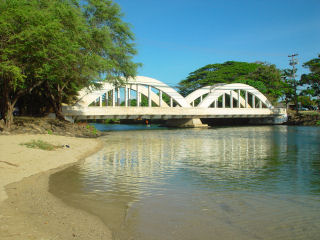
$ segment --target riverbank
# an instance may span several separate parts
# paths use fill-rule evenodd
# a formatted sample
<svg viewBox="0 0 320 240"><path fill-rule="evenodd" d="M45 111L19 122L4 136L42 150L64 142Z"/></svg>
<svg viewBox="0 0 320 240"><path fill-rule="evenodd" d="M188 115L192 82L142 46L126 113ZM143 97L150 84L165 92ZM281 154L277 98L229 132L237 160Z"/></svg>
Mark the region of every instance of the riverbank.
<svg viewBox="0 0 320 240"><path fill-rule="evenodd" d="M48 192L48 181L51 174L92 154L102 147L101 141L94 139L90 139L51 135L47 134L45 135L0 135L0 239L14 240L19 239L111 239L111 233L99 219L83 211L66 206L63 202L56 198ZM53 151L48 151L37 149L28 148L21 144L32 140L40 140L45 141L57 146L68 145L70 148L59 148Z"/></svg>
<svg viewBox="0 0 320 240"><path fill-rule="evenodd" d="M288 125L309 126L320 126L320 113L315 111L301 111L297 114L293 111L289 111L288 114L288 122L285 124Z"/></svg>
<svg viewBox="0 0 320 240"><path fill-rule="evenodd" d="M14 122L10 129L5 129L3 120L0 120L0 135L21 134L26 134L24 133L33 134L42 134L57 135L77 137L94 138L105 135L103 132L99 131L92 126L84 122L78 123L72 123L65 121L60 121L60 120L43 117L36 117L18 116L14 118Z"/></svg>

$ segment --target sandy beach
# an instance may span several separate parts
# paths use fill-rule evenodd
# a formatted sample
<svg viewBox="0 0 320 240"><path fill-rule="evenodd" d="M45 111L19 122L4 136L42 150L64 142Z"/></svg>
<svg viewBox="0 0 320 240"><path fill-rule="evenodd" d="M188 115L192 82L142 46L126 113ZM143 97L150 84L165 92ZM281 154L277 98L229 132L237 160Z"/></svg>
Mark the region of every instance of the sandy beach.
<svg viewBox="0 0 320 240"><path fill-rule="evenodd" d="M101 142L96 139L77 138L51 135L15 135L3 136L0 136L0 239L107 239L111 239L111 233L102 222L98 218L83 211L68 206L48 192L48 186L49 176L53 173L62 169L76 162L97 151L101 148ZM48 151L37 149L28 148L20 143L26 143L33 139L46 141L58 146L67 144L71 148L60 148L53 151Z"/></svg>

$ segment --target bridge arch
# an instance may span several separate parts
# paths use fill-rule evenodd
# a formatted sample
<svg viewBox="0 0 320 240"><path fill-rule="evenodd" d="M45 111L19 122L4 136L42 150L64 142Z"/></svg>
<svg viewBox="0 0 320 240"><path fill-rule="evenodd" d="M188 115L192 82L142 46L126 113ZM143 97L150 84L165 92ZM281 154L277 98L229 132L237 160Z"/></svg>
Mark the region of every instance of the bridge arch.
<svg viewBox="0 0 320 240"><path fill-rule="evenodd" d="M208 108L213 104L214 104L216 108L216 103L222 95L224 100L226 94L231 99L238 101L238 107L249 108L255 108L255 99L257 98L260 108L263 104L267 108L273 109L273 107L266 97L259 91L253 87L246 84L238 83L233 83L231 84L217 84L210 86L206 86L199 89L191 93L185 98L188 103L193 105L195 100L201 98L200 102L197 107ZM251 102L248 101L248 94L251 94ZM241 90L244 95L244 98L240 93Z"/></svg>
<svg viewBox="0 0 320 240"><path fill-rule="evenodd" d="M141 76L129 79L125 85L120 88L124 88L125 95L124 100L126 106L130 105L130 100L135 99L138 101L137 107L141 99L140 93L148 98L148 106L151 107L153 103L160 107L169 107L162 97L162 93L164 93L170 97L170 107L174 106L171 102L175 101L179 107L187 108L194 107L194 100L201 98L200 103L195 107L204 108L209 108L212 106L218 109L218 101L222 102L222 108L226 108L226 98L229 98L229 107L235 107L233 102L236 101L237 108L256 108L257 102L260 108L266 108L273 109L272 105L262 93L253 87L246 84L239 83L225 84L218 84L203 87L191 93L184 98L178 92L161 81L152 78ZM103 83L101 88L97 89L93 89L87 88L80 91L79 96L76 106L88 106L99 98L100 102L100 106L102 106L101 101L103 97L108 98L108 92L111 91L112 101L112 105L115 106L115 101L120 102L120 89L109 83ZM136 98L131 98L130 94L132 90L136 93ZM152 88L156 89L156 92L152 91ZM117 99L115 99L115 95L117 95Z"/></svg>
<svg viewBox="0 0 320 240"><path fill-rule="evenodd" d="M186 101L190 104L194 101L200 97L205 95L211 92L215 87L225 85L224 83L221 83L217 84L209 86L205 86L192 92L188 95L185 97Z"/></svg>
<svg viewBox="0 0 320 240"><path fill-rule="evenodd" d="M127 100L131 101L130 100L130 92L133 90L136 94L136 99L140 102L139 96L141 94L147 97L150 105L151 101L155 103L158 106L164 107L168 107L168 105L162 98L162 92L169 96L172 102L174 101L181 107L191 107L189 103L187 103L183 96L178 93L177 91L166 84L158 80L151 78L142 76L138 76L135 78L130 78L125 85L120 87L125 88L125 96L124 98L127 105ZM106 92L112 91L112 97L114 98L117 88L113 84L107 83L103 83L99 89L86 88L80 91L78 99L77 106L88 106L99 98L102 99L102 96L106 96ZM159 95L152 91L151 88L157 89L159 91ZM115 102L115 99L112 100ZM119 91L118 96L119 98Z"/></svg>
<svg viewBox="0 0 320 240"><path fill-rule="evenodd" d="M106 119L110 118L129 119L153 119L174 120L180 120L188 127L192 118L192 126L199 126L199 122L193 120L200 120L200 118L247 118L258 119L263 118L269 123L283 123L287 118L286 109L282 109L274 108L264 95L256 89L248 85L239 83L225 84L220 84L204 87L193 92L185 98L169 86L155 79L140 76L133 79L129 79L125 85L120 88L124 88L125 96L125 106L132 106L132 108L124 107L115 107L115 95L119 96L119 89L112 84L108 83L103 83L101 89L93 89L87 88L80 91L77 103L71 106L63 106L63 114L72 121L76 119ZM147 96L148 100L148 107L139 107L139 99L140 94ZM112 107L102 107L102 100L109 100L112 94ZM162 100L162 92L171 98L170 107ZM133 106L130 104L130 93L135 94L132 99L137 99L137 105ZM201 102L195 107L191 106L192 102L201 97ZM91 106L91 103L96 102L97 98L100 102L99 106ZM151 108L153 102L160 107L157 108ZM176 102L178 107L173 107L173 100ZM123 99L119 98L118 104Z"/></svg>

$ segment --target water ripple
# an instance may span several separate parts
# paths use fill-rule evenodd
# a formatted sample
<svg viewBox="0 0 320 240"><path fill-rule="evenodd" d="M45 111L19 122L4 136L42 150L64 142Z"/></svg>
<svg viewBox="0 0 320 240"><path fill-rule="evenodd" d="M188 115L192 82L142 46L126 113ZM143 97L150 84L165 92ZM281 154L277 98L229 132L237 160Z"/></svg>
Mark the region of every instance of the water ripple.
<svg viewBox="0 0 320 240"><path fill-rule="evenodd" d="M105 143L105 149L88 158L81 164L67 169L52 176L50 180L50 191L70 204L88 211L98 216L114 231L114 239L210 239L214 236L218 239L316 239L320 233L320 129L312 127L265 126L267 127L236 127L199 130L175 130L116 132L102 139Z"/></svg>

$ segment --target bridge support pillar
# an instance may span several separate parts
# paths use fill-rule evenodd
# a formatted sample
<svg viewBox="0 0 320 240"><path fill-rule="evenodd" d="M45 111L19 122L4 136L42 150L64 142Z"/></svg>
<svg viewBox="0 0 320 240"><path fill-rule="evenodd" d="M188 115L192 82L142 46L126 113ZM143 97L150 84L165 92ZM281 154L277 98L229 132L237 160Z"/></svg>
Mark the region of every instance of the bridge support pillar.
<svg viewBox="0 0 320 240"><path fill-rule="evenodd" d="M188 118L186 119L168 119L166 122L166 126L170 127L187 128L207 128L208 126L207 124L203 124L199 118Z"/></svg>

